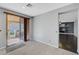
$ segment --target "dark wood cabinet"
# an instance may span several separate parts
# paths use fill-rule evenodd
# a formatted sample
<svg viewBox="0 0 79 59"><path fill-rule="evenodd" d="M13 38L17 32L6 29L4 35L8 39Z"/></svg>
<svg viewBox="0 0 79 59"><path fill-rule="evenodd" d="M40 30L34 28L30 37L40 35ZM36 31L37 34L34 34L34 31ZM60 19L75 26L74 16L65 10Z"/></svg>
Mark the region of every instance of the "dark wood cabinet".
<svg viewBox="0 0 79 59"><path fill-rule="evenodd" d="M27 18L24 18L24 40L25 42L29 40L27 37L29 34L29 20L31 19Z"/></svg>
<svg viewBox="0 0 79 59"><path fill-rule="evenodd" d="M60 34L59 38L60 38L59 42L60 40L60 44L59 47L73 52L77 53L77 37L76 37L73 35L64 34Z"/></svg>

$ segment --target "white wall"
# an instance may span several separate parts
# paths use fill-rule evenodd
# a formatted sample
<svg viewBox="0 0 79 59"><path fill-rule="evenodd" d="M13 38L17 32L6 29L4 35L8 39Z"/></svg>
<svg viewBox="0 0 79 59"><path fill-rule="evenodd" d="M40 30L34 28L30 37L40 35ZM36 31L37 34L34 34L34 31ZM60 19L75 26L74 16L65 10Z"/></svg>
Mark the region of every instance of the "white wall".
<svg viewBox="0 0 79 59"><path fill-rule="evenodd" d="M63 12L70 11L71 10L78 9L79 8L79 4L71 4L71 5L60 8L47 13L37 16L33 19L33 32L32 36L33 34L33 39L41 42L47 44L51 45L55 47L58 47L59 45L59 34L58 36L59 32L59 31L58 27L59 29L58 24L58 19L59 21L58 17L58 13ZM72 17L70 16L71 19L73 16L72 14ZM78 40L79 40L79 39L78 38Z"/></svg>
<svg viewBox="0 0 79 59"><path fill-rule="evenodd" d="M58 17L57 13L53 12L55 13L46 14L36 17L35 17L33 22L34 22L33 26L34 24L33 30L35 31L33 32L34 40L40 41L47 44L52 45L55 47L58 47L58 19L57 21Z"/></svg>
<svg viewBox="0 0 79 59"><path fill-rule="evenodd" d="M6 16L3 12L5 10L0 9L0 28L2 31L0 33L0 48L5 48L6 46L6 18L5 20Z"/></svg>
<svg viewBox="0 0 79 59"><path fill-rule="evenodd" d="M33 18L30 18L29 25L29 39L32 40L34 40L31 38L33 38L32 34L33 30L33 25L32 27L33 23L32 25L33 21Z"/></svg>
<svg viewBox="0 0 79 59"><path fill-rule="evenodd" d="M79 54L79 9L78 11L78 50L77 50Z"/></svg>

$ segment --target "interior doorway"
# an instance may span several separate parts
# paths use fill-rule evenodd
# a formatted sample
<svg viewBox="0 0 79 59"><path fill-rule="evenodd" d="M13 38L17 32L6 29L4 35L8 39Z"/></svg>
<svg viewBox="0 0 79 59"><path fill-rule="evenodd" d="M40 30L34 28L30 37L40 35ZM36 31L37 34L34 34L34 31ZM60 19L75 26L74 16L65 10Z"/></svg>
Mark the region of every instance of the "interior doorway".
<svg viewBox="0 0 79 59"><path fill-rule="evenodd" d="M25 42L31 39L29 39L30 35L30 19L28 18L24 18L24 40Z"/></svg>

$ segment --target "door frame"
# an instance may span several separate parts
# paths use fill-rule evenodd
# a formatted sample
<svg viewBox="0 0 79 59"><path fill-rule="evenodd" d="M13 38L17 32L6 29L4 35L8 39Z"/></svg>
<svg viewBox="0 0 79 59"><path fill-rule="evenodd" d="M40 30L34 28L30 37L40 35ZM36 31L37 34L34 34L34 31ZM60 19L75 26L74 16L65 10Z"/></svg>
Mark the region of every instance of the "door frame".
<svg viewBox="0 0 79 59"><path fill-rule="evenodd" d="M29 35L30 31L29 33L30 27L29 29L30 25L29 27L30 23L30 18L24 18L24 40L25 42L31 39L29 39Z"/></svg>

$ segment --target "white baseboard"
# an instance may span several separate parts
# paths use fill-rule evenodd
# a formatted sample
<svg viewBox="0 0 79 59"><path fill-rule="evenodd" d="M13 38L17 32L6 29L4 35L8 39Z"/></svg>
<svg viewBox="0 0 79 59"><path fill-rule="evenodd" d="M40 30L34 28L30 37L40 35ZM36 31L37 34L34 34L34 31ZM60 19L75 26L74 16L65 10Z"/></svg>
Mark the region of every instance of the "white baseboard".
<svg viewBox="0 0 79 59"><path fill-rule="evenodd" d="M77 50L77 51L79 55L79 50Z"/></svg>
<svg viewBox="0 0 79 59"><path fill-rule="evenodd" d="M5 47L0 47L0 50L3 49L7 48Z"/></svg>
<svg viewBox="0 0 79 59"><path fill-rule="evenodd" d="M47 45L57 48L59 48L53 45L54 44L49 44L49 43L38 40L34 40L40 42Z"/></svg>

